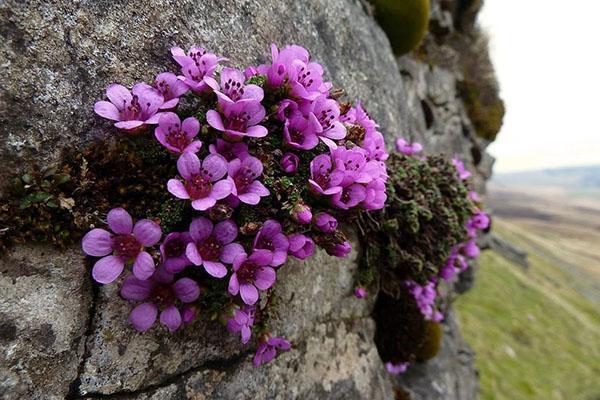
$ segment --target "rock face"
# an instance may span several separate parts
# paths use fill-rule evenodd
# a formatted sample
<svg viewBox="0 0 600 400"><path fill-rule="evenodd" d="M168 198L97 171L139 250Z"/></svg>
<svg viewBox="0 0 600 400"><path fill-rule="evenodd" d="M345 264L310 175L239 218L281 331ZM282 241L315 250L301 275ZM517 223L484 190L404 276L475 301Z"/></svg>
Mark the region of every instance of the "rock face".
<svg viewBox="0 0 600 400"><path fill-rule="evenodd" d="M58 159L63 148L80 147L110 131L110 124L93 115L92 104L103 96L106 85L115 81L128 85L142 80L149 81L166 68L174 68L168 49L175 44L187 47L195 42L230 58L235 66L266 61L269 43L305 45L325 67L326 75L352 98L360 99L379 124L390 145L398 135L421 140L429 151L455 153L475 169L480 192L490 174L493 161L485 152L486 142L476 137L456 88L460 75L448 62L435 68L410 56L395 60L386 37L369 14L369 8L358 0L311 0L300 2L281 2L265 0L176 0L113 2L97 0L48 2L7 0L0 3L0 156L0 183L26 162L49 163ZM393 399L392 382L378 356L373 340L372 301L358 300L351 295L357 254L342 262L321 253L304 263L291 262L282 269L275 295L277 300L272 317L272 330L292 340L295 348L260 370L250 364L252 349L243 348L218 325L201 321L171 336L158 328L140 335L127 325L128 304L115 300L115 286L98 288L91 284L89 271L78 248L61 251L45 247L20 246L0 258L0 397L42 399L110 397L144 399L289 399ZM414 398L472 399L475 395L476 379L470 354L450 316L441 357L394 382L414 394ZM454 16L433 1L435 25L451 29ZM443 37L435 45L435 51L460 57L460 53L444 47Z"/></svg>

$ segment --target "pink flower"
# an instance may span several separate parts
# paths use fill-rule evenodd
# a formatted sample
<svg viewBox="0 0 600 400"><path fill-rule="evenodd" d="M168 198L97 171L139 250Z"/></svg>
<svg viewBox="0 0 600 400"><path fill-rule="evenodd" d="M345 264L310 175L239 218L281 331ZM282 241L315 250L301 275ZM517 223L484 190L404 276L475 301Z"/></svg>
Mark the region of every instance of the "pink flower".
<svg viewBox="0 0 600 400"><path fill-rule="evenodd" d="M287 174L294 174L297 170L300 160L298 156L292 153L288 152L283 155L283 156L280 162L280 166L283 172Z"/></svg>
<svg viewBox="0 0 600 400"><path fill-rule="evenodd" d="M248 145L243 142L238 142L234 143L221 139L217 138L214 144L209 144L209 152L212 154L219 154L224 157L227 161L231 161L237 158L241 160L245 158L249 155L248 150Z"/></svg>
<svg viewBox="0 0 600 400"><path fill-rule="evenodd" d="M123 282L120 293L124 299L144 302L133 309L130 314L129 319L135 329L142 332L150 329L155 322L160 310L160 322L167 327L170 332L176 331L182 323L182 310L186 320L191 321L189 311L186 313L184 304L194 302L200 296L200 289L197 283L189 278L182 278L175 281L173 275L159 268L150 279L140 280L134 276L128 276Z"/></svg>
<svg viewBox="0 0 600 400"><path fill-rule="evenodd" d="M88 255L102 258L96 262L92 270L92 275L95 281L104 284L111 283L120 276L126 263L133 262L133 273L140 280L148 279L154 273L155 265L153 258L148 252L144 251L144 247L151 247L158 243L162 235L159 225L149 219L142 219L134 225L130 214L122 208L115 208L110 211L107 216L108 225L113 233L97 228L88 232L82 239L82 249Z"/></svg>
<svg viewBox="0 0 600 400"><path fill-rule="evenodd" d="M420 143L413 143L411 144L402 138L398 138L395 143L396 152L397 151L406 156L411 156L418 153L424 149Z"/></svg>
<svg viewBox="0 0 600 400"><path fill-rule="evenodd" d="M268 251L272 258L268 263L270 265L275 267L281 265L286 262L289 246L289 242L287 237L283 233L281 224L274 220L267 220L257 234L253 244L254 249L260 249Z"/></svg>
<svg viewBox="0 0 600 400"><path fill-rule="evenodd" d="M317 214L315 218L315 224L318 230L325 233L330 233L334 232L337 228L338 224L337 220L334 217L327 213L322 212Z"/></svg>
<svg viewBox="0 0 600 400"><path fill-rule="evenodd" d="M191 238L188 232L178 233L180 232L172 232L166 236L160 247L160 251L163 265L166 271L170 273L177 273L182 271L186 266L191 265L191 261L187 258L186 253L187 244L191 242Z"/></svg>
<svg viewBox="0 0 600 400"><path fill-rule="evenodd" d="M284 126L283 131L285 142L291 148L302 150L310 150L314 148L318 145L319 141L317 134L317 127L319 127L318 122L312 121L299 114L294 114L291 118L286 120Z"/></svg>
<svg viewBox="0 0 600 400"><path fill-rule="evenodd" d="M406 371L410 363L406 362L398 363L399 364L394 364L390 362L386 362L386 368L389 373L393 375L397 375L402 374Z"/></svg>
<svg viewBox="0 0 600 400"><path fill-rule="evenodd" d="M307 204L299 203L293 207L291 214L292 219L296 222L301 225L305 225L310 223L312 219L312 213L310 208Z"/></svg>
<svg viewBox="0 0 600 400"><path fill-rule="evenodd" d="M273 337L275 338L270 338L266 341L260 343L258 348L253 359L253 365L256 367L269 362L273 360L276 356L278 351L286 351L290 350L291 346L290 342L282 338L278 337Z"/></svg>
<svg viewBox="0 0 600 400"><path fill-rule="evenodd" d="M234 296L239 293L245 304L250 305L254 305L258 300L259 294L258 290L267 290L275 283L276 277L276 272L272 267L268 266L272 258L271 252L263 250L256 250L249 256L245 253L241 253L236 256L233 262L233 271L229 283L229 293Z"/></svg>
<svg viewBox="0 0 600 400"><path fill-rule="evenodd" d="M259 204L260 198L270 195L269 191L261 182L257 180L263 173L263 163L258 159L251 156L246 156L243 160L235 159L229 162L228 169L229 180L232 182L232 195L237 198L242 202L247 204L254 205Z"/></svg>
<svg viewBox="0 0 600 400"><path fill-rule="evenodd" d="M161 114L157 112L164 102L163 96L156 90L150 87L146 84L136 84L133 88L131 92L124 86L117 84L111 84L106 91L106 95L110 101L99 101L94 104L94 112L104 118L116 121L115 127L132 133L146 125L157 124Z"/></svg>
<svg viewBox="0 0 600 400"><path fill-rule="evenodd" d="M177 162L177 166L179 173L184 180L184 182L177 179L170 179L168 182L168 191L176 197L182 199L191 199L193 209L204 211L215 205L216 201L226 197L233 191L233 185L229 180L223 179L227 171L227 162L222 156L215 154L208 155L201 163L198 157L194 153L185 152L179 158Z"/></svg>
<svg viewBox="0 0 600 400"><path fill-rule="evenodd" d="M244 85L245 78L242 72L233 68L223 68L220 74L220 90L215 91L220 101L229 103L233 103L239 100L255 100L259 102L263 100L264 93L262 88L254 84Z"/></svg>
<svg viewBox="0 0 600 400"><path fill-rule="evenodd" d="M228 319L227 324L227 328L229 332L234 333L241 332L241 340L242 344L247 344L251 336L252 331L252 327L254 323L255 319L255 307L251 306L245 306L241 309L236 308L234 311L234 314L232 318Z"/></svg>
<svg viewBox="0 0 600 400"><path fill-rule="evenodd" d="M349 242L347 241L343 241L345 242L337 243L329 243L325 249L328 254L337 257L341 258L345 258L351 252L352 248Z"/></svg>
<svg viewBox="0 0 600 400"><path fill-rule="evenodd" d="M227 138L233 141L238 141L247 136L256 138L265 137L268 133L267 129L262 125L258 125L264 118L266 114L263 106L257 101L250 99L245 100L240 100L234 103L222 102L219 103L222 109L222 114L214 110L209 110L206 115L208 124L213 128L224 133Z"/></svg>
<svg viewBox="0 0 600 400"><path fill-rule="evenodd" d="M342 191L341 183L345 175L343 170L341 170L333 164L331 157L327 154L322 154L315 157L310 164L310 168L311 176L309 180L309 184L312 190L316 193L326 195L332 195Z"/></svg>
<svg viewBox="0 0 600 400"><path fill-rule="evenodd" d="M218 89L218 84L212 76L218 64L222 59L218 58L215 54L209 53L203 48L194 46L189 51L187 55L184 50L178 47L171 48L172 55L176 62L180 65L183 76L177 77L186 84L194 93L199 94Z"/></svg>
<svg viewBox="0 0 600 400"><path fill-rule="evenodd" d="M163 104L160 108L160 110L170 110L178 105L180 97L189 91L188 86L182 81L178 79L176 75L170 72L165 72L156 76L155 83L154 82L155 87L163 96L165 102Z"/></svg>
<svg viewBox="0 0 600 400"><path fill-rule="evenodd" d="M202 146L202 142L198 140L193 140L198 134L200 127L198 120L194 117L188 117L182 123L177 114L170 112L166 112L161 115L158 126L155 130L155 137L162 145L170 151L177 154L181 154L185 152L197 153Z"/></svg>
<svg viewBox="0 0 600 400"><path fill-rule="evenodd" d="M457 158L452 158L452 162L456 169L458 173L458 175L461 180L465 180L472 176L471 172L467 170L464 164L461 160Z"/></svg>
<svg viewBox="0 0 600 400"><path fill-rule="evenodd" d="M186 245L186 256L193 264L198 266L202 265L208 274L217 278L223 278L227 273L227 269L223 263L232 264L236 256L240 254L245 254L242 246L238 243L232 243L236 238L238 233L238 229L234 222L230 220L220 222L215 225L208 219L203 217L198 217L193 220L190 225L189 231L192 241Z"/></svg>
<svg viewBox="0 0 600 400"><path fill-rule="evenodd" d="M354 292L355 297L359 299L366 297L367 293L366 289L362 287L357 287Z"/></svg>
<svg viewBox="0 0 600 400"><path fill-rule="evenodd" d="M315 248L315 244L313 240L306 236L302 234L293 234L288 237L289 245L289 254L301 260L303 260L311 256L314 252Z"/></svg>

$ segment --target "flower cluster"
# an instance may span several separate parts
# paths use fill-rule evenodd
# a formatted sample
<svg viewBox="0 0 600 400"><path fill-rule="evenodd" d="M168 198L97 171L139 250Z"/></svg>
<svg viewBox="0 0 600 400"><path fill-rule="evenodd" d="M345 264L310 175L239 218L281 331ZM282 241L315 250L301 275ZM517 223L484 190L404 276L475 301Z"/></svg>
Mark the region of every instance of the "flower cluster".
<svg viewBox="0 0 600 400"><path fill-rule="evenodd" d="M122 208L112 209L107 216L108 230L94 228L82 240L83 252L98 259L92 270L93 279L102 284L114 283L130 265L132 273L120 280L122 298L136 303L129 316L130 323L139 331L149 330L157 320L171 332L202 315L201 303L205 293L224 287L213 283L224 280L227 293L220 293L223 303L215 305L229 332L240 336L243 344L248 344L253 336L259 340L254 365L270 362L278 352L290 350L290 342L268 332L265 320L257 324L269 294L289 256L302 260L310 257L318 245L331 255L344 258L351 250L351 245L338 225L338 218L355 218L359 212L382 209L386 201L387 157L383 135L359 102L354 106L339 101L339 93L324 79L322 66L311 59L307 49L293 45L280 49L271 45L271 62L242 70L223 65L227 60L197 46L187 51L175 46L170 51L180 71L159 73L152 84L138 83L131 90L119 84L110 85L106 92L107 101L98 101L93 108L99 116L114 121L117 129L143 139L143 133L153 126L155 140L171 155L178 174L164 180L165 189L174 199L185 202L189 217L175 229L162 230L153 209L148 211L149 219L142 219L134 225L132 217ZM363 289L355 295L365 297Z"/></svg>

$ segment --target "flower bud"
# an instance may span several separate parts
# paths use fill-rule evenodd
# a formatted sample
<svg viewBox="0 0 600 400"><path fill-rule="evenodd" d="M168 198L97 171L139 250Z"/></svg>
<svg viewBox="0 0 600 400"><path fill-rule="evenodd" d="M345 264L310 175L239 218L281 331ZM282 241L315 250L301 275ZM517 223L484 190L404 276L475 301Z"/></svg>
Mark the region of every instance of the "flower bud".
<svg viewBox="0 0 600 400"><path fill-rule="evenodd" d="M213 221L223 221L231 218L233 212L233 208L226 204L219 203L209 209L209 218Z"/></svg>
<svg viewBox="0 0 600 400"><path fill-rule="evenodd" d="M334 217L327 213L322 212L315 215L315 225L321 232L328 233L334 232L337 228L338 224L337 220Z"/></svg>
<svg viewBox="0 0 600 400"><path fill-rule="evenodd" d="M349 242L347 241L342 242L344 243L338 243L334 244L326 249L327 253L336 257L343 258L345 257L351 252L352 248Z"/></svg>
<svg viewBox="0 0 600 400"><path fill-rule="evenodd" d="M287 174L294 174L297 170L300 161L298 156L292 153L288 152L283 155L283 156L280 162L281 169Z"/></svg>
<svg viewBox="0 0 600 400"><path fill-rule="evenodd" d="M182 321L185 323L190 323L197 318L197 311L196 307L188 305L187 305L183 308L182 313Z"/></svg>
<svg viewBox="0 0 600 400"><path fill-rule="evenodd" d="M310 223L312 219L312 213L310 207L301 203L297 203L294 207L292 211L292 219L298 223L304 225Z"/></svg>
<svg viewBox="0 0 600 400"><path fill-rule="evenodd" d="M289 243L289 248L288 250L289 254L299 259L303 260L309 257L314 253L315 245L312 239L302 234L293 234L288 237Z"/></svg>
<svg viewBox="0 0 600 400"><path fill-rule="evenodd" d="M366 289L362 287L357 287L354 292L354 294L356 298L361 299L365 297L367 293Z"/></svg>

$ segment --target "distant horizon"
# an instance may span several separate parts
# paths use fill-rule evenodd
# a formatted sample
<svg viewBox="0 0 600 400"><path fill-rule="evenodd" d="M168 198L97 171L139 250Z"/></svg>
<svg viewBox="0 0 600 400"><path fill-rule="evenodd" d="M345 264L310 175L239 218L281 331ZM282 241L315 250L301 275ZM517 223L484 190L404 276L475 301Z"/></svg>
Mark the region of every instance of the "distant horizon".
<svg viewBox="0 0 600 400"><path fill-rule="evenodd" d="M532 173L547 172L561 170L569 170L591 168L600 168L600 162L595 163L583 164L576 164L553 166L543 167L527 169L518 170L494 171L492 176L526 173Z"/></svg>

